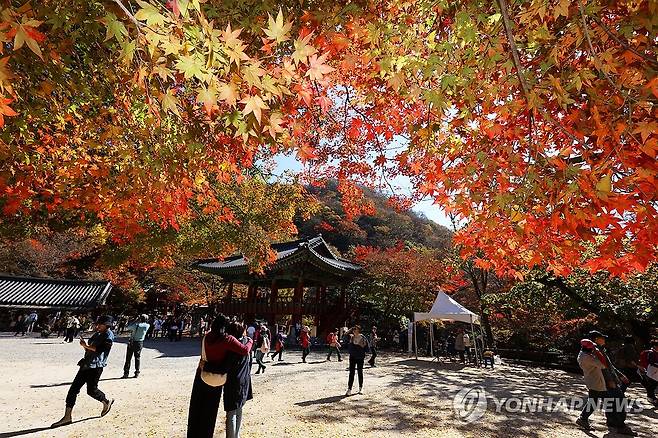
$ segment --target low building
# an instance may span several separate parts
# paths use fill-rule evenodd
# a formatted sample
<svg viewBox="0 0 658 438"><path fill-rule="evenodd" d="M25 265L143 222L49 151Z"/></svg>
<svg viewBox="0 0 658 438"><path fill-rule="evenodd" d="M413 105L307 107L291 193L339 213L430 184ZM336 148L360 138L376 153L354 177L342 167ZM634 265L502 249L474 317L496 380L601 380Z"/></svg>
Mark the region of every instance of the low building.
<svg viewBox="0 0 658 438"><path fill-rule="evenodd" d="M0 275L0 328L8 329L13 316L17 313L32 311L39 313L66 311L85 312L104 305L112 287L111 283L106 281L76 280L68 280L44 278L23 277Z"/></svg>

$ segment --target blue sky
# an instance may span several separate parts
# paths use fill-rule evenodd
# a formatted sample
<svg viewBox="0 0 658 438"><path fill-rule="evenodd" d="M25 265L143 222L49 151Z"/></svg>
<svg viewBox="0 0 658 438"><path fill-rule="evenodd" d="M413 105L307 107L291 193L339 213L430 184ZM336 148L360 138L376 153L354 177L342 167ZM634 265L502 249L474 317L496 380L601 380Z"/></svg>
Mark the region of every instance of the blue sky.
<svg viewBox="0 0 658 438"><path fill-rule="evenodd" d="M432 200L425 200L414 206L413 210L417 212L422 213L429 219L451 229L451 223L449 219L438 206L434 205L433 204ZM302 170L302 165L296 158L294 155L285 155L281 154L275 157L275 166L274 173L280 175L287 171L298 172ZM410 182L404 178L400 177L394 181L395 185L399 187L403 191L410 189Z"/></svg>

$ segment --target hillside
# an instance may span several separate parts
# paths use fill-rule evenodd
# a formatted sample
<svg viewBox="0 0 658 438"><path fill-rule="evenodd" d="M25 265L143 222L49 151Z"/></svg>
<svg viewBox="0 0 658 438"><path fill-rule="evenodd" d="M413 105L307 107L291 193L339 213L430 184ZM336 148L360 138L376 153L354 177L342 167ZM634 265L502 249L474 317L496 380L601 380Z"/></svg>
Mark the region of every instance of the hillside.
<svg viewBox="0 0 658 438"><path fill-rule="evenodd" d="M386 196L364 188L365 197L375 205L376 210L374 215L361 216L353 220L347 220L341 202L341 195L337 190L335 182L330 182L324 187L307 187L308 191L316 197L321 205L321 210L307 221L295 220L300 237L311 237L321 233L326 241L344 253L358 245L371 246L385 248L392 247L401 242L410 247L423 247L435 249L443 249L449 245L452 233L447 228L436 223L413 211L399 211L388 205Z"/></svg>

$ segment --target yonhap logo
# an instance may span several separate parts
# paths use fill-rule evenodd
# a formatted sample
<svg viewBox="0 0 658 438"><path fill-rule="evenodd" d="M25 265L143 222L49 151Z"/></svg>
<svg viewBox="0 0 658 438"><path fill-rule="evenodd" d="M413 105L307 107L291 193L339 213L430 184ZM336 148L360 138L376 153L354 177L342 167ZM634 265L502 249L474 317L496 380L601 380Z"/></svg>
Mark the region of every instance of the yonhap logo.
<svg viewBox="0 0 658 438"><path fill-rule="evenodd" d="M459 419L467 423L471 423L476 421L482 417L487 408L487 398L485 389L479 386L475 387L464 388L456 394L453 400L453 406L455 413Z"/></svg>

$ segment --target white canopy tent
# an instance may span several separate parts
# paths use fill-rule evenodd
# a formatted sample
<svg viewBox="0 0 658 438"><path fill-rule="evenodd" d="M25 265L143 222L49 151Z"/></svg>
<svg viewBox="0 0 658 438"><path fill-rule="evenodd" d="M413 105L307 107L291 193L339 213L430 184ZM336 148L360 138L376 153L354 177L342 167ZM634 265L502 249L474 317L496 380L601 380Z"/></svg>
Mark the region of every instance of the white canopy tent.
<svg viewBox="0 0 658 438"><path fill-rule="evenodd" d="M475 347L476 363L478 359L477 345L474 328L474 324L480 324L479 316L467 309L442 291L439 291L431 309L428 313L418 312L414 312L414 343L417 359L416 323L422 321L457 321L471 324L472 340L472 345ZM430 347L433 358L433 329L430 329Z"/></svg>

